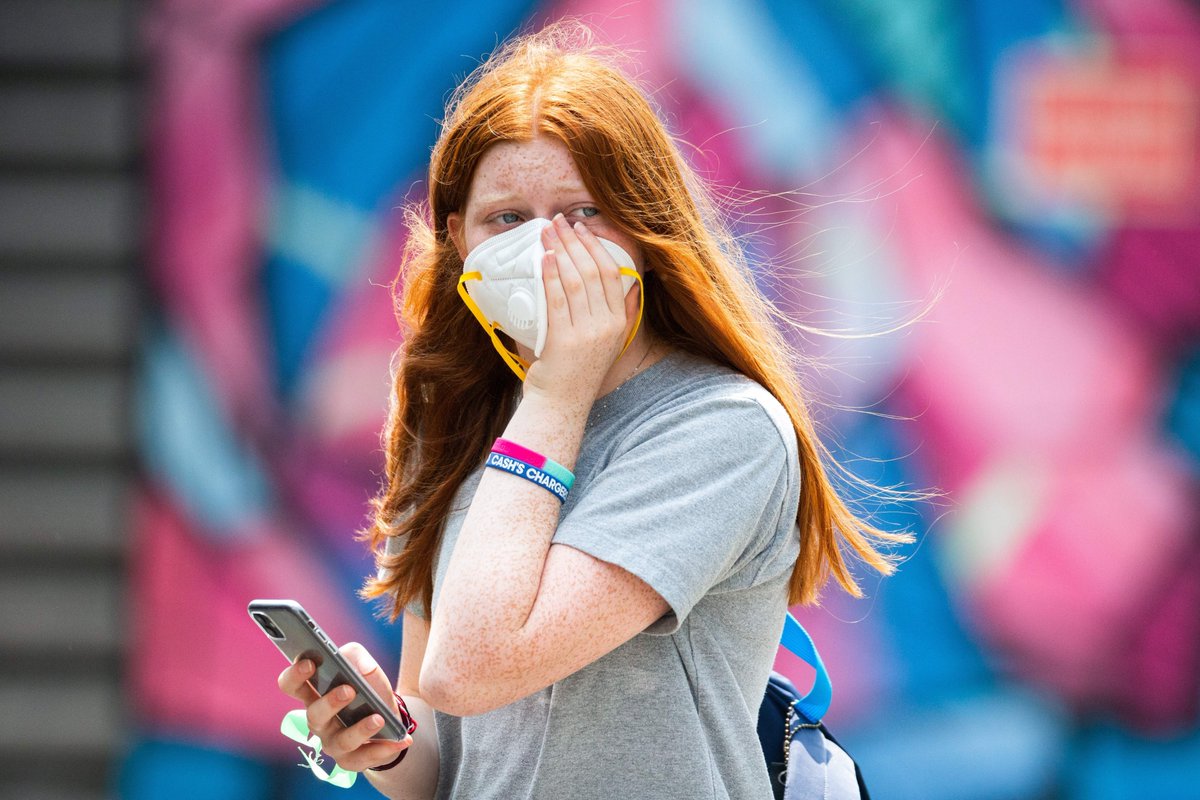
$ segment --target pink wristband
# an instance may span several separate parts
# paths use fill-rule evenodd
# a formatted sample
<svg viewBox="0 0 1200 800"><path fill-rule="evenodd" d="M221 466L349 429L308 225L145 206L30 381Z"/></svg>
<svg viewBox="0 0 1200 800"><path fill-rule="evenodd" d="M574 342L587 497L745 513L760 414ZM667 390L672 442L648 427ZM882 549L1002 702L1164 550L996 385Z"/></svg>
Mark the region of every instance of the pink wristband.
<svg viewBox="0 0 1200 800"><path fill-rule="evenodd" d="M501 438L496 438L491 451L525 463L548 474L563 484L568 490L572 488L575 477L573 473L562 465L517 443Z"/></svg>

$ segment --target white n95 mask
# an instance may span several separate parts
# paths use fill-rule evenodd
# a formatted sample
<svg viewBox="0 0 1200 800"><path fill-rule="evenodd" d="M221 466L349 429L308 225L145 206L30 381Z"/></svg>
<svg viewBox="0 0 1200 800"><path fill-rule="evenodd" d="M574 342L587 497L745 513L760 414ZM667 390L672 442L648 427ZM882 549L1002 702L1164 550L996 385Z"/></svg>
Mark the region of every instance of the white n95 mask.
<svg viewBox="0 0 1200 800"><path fill-rule="evenodd" d="M498 329L532 350L536 357L541 357L548 329L545 291L542 272L542 260L546 251L541 242L541 231L553 223L545 218L535 218L519 226L489 238L475 247L467 256L458 285L459 294L491 339L494 346L506 363L523 382L530 363L507 348L496 333ZM641 278L636 271L631 256L615 243L601 238L599 240L618 266L622 280L622 293L627 293L635 281L641 284ZM640 324L644 299L639 289L639 307L637 317L621 352L631 344Z"/></svg>

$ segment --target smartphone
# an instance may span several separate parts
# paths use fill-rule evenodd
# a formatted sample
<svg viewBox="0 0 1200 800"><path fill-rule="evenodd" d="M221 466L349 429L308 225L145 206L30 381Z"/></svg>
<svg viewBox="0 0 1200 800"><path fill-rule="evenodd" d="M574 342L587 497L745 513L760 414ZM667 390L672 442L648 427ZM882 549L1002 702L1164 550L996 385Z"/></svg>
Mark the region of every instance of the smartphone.
<svg viewBox="0 0 1200 800"><path fill-rule="evenodd" d="M372 739L403 740L407 734L407 724L393 711L391 703L380 698L359 673L338 651L333 642L297 602L287 599L256 599L249 603L247 609L251 618L291 664L305 657L314 663L317 671L308 681L322 696L334 688L347 683L355 689L355 698L336 715L347 728L372 714L380 714L385 723Z"/></svg>

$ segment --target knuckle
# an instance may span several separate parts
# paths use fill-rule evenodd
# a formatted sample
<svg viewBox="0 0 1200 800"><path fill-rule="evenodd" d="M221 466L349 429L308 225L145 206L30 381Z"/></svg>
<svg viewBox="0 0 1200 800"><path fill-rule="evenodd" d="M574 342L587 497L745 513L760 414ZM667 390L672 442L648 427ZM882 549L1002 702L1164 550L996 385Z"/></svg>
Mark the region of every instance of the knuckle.
<svg viewBox="0 0 1200 800"><path fill-rule="evenodd" d="M357 744L349 737L350 729L345 729L333 735L325 749L346 769L345 762L352 759Z"/></svg>

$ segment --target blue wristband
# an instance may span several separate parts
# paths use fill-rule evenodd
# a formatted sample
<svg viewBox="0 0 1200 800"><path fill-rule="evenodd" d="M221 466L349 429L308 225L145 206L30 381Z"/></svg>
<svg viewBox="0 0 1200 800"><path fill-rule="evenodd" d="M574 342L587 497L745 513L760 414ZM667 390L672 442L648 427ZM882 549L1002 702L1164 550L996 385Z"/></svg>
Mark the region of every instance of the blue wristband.
<svg viewBox="0 0 1200 800"><path fill-rule="evenodd" d="M534 451L519 444L503 438L496 438L491 451L513 458L550 475L562 483L569 490L573 487L574 479L574 474L564 466Z"/></svg>
<svg viewBox="0 0 1200 800"><path fill-rule="evenodd" d="M565 502L569 489L562 481L545 471L518 459L494 451L489 454L485 463L486 467L497 469L525 479L547 490L557 497L560 502Z"/></svg>

